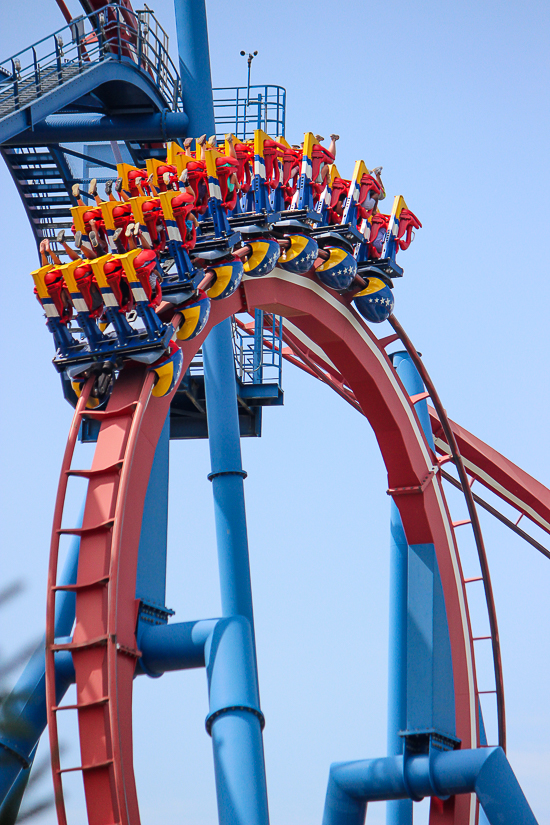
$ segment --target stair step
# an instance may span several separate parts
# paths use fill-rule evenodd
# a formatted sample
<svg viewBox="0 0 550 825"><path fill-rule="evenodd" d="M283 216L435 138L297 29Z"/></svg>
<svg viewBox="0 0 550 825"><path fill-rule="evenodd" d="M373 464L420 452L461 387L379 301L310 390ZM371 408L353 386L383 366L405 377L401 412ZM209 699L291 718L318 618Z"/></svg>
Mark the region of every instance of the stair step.
<svg viewBox="0 0 550 825"><path fill-rule="evenodd" d="M70 229L72 225L71 221L51 223L39 223L35 220L35 228L37 233L42 237L53 237L48 235L48 231L55 233L62 228L66 229Z"/></svg>
<svg viewBox="0 0 550 825"><path fill-rule="evenodd" d="M56 161L50 153L28 153L23 153L11 154L11 163L12 167L22 166L26 166L34 164L41 164L56 165Z"/></svg>
<svg viewBox="0 0 550 825"><path fill-rule="evenodd" d="M63 183L47 183L41 184L38 183L34 184L23 185L25 193L52 193L54 192L67 193L67 186Z"/></svg>
<svg viewBox="0 0 550 825"><path fill-rule="evenodd" d="M46 206L42 208L35 206L29 206L29 210L33 213L33 217L37 217L40 212L43 212L45 217L53 218L58 217L68 217L69 213L69 207L62 209L53 209Z"/></svg>
<svg viewBox="0 0 550 825"><path fill-rule="evenodd" d="M50 179L55 178L60 180L61 176L59 171L56 166L55 168L49 169L35 168L14 170L18 180L33 180Z"/></svg>
<svg viewBox="0 0 550 825"><path fill-rule="evenodd" d="M25 201L28 207L41 206L52 206L68 208L73 205L69 197L61 195L60 197L52 197L48 196L42 197L26 197Z"/></svg>

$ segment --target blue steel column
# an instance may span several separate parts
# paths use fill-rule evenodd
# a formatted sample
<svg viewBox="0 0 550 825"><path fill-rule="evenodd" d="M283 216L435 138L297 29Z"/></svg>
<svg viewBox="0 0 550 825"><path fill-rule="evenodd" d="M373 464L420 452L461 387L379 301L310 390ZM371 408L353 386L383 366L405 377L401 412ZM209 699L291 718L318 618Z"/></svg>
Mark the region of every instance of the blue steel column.
<svg viewBox="0 0 550 825"><path fill-rule="evenodd" d="M398 732L406 729L407 721L407 612L408 590L408 547L398 509L392 499L391 506L390 584L390 601L388 683L388 718L387 751L389 756L400 756L403 752L403 741ZM413 825L413 804L411 798L386 802L386 825Z"/></svg>
<svg viewBox="0 0 550 825"><path fill-rule="evenodd" d="M390 583L390 618L388 686L388 726L387 747L389 756L398 756L403 754L404 741L398 734L407 728L407 689L408 575L409 551L398 508L392 500L391 507ZM409 395L421 393L425 389L419 375L406 352L392 354L392 362ZM386 825L413 825L413 803L409 798L387 802ZM425 401L416 406L424 431L431 433Z"/></svg>
<svg viewBox="0 0 550 825"><path fill-rule="evenodd" d="M257 694L257 674L254 639L254 627L243 482L245 474L242 469L233 350L231 335L231 323L228 318L211 331L203 346L206 400L212 473L208 476L212 482L218 550L222 612L224 617L245 617L251 632L251 655L248 661L241 661L237 649L230 664L233 673L242 672L251 695ZM209 716L209 723L213 744L220 825L265 825L269 822L261 724L262 716L248 708L233 706Z"/></svg>
<svg viewBox="0 0 550 825"><path fill-rule="evenodd" d="M206 401L217 541L223 617L243 617L249 627L251 636L251 656L246 658L245 645L236 647L224 662L229 674L243 673L250 697L258 695L252 602L240 443L234 362L230 320L226 320L213 329L203 345ZM259 706L255 711L251 700L250 707L212 707L207 724L212 737L220 825L268 825L267 793ZM215 134L215 129L205 0L174 0L184 107L189 119L188 134L197 136L202 133ZM209 655L208 673L216 672L216 650ZM211 700L213 683L210 677Z"/></svg>
<svg viewBox="0 0 550 825"><path fill-rule="evenodd" d="M188 134L197 137L203 133L210 135L215 133L215 127L206 12L205 0L175 0L175 11L183 106L188 119Z"/></svg>

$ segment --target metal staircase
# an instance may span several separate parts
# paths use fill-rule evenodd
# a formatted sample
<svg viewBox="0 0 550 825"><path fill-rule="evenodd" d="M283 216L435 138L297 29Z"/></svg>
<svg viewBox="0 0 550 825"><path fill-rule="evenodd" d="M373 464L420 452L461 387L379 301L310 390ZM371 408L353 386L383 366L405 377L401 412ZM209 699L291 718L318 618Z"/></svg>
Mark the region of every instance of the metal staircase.
<svg viewBox="0 0 550 825"><path fill-rule="evenodd" d="M69 208L77 203L70 193L74 179L65 157L58 147L49 147L33 147L11 148L5 147L0 150L14 182L26 211L37 244L44 238L54 239L60 228L69 229L72 223ZM56 250L60 256L65 255L64 249L60 248ZM56 249L55 241L51 247Z"/></svg>

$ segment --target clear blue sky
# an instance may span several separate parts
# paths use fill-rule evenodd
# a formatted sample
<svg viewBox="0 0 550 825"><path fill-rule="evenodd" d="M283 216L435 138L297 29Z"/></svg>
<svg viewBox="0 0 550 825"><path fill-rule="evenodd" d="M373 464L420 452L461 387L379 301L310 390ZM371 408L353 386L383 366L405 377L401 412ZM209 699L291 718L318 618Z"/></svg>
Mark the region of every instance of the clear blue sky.
<svg viewBox="0 0 550 825"><path fill-rule="evenodd" d="M549 281L548 46L550 9L545 2L395 2L391 4L291 2L268 3L208 1L213 83L219 86L246 83L246 63L239 50L258 50L252 80L287 87L287 137L298 143L303 132L340 133L337 166L346 177L359 157L370 167L382 164L388 195L402 194L424 225L409 250L401 254L406 276L395 285L396 314L420 350L449 415L550 487L548 437L548 345ZM265 412L263 439L243 442L262 703L266 716L265 743L272 822L293 825L320 823L329 763L385 754L385 740L389 505L384 468L367 422L316 381L289 367L284 371L285 407ZM2 316L3 576L24 578L27 586L15 609L0 613L0 653L7 654L42 629L50 526L60 460L71 415L50 362L53 349L34 298L29 274L37 260L24 213L6 170L0 166L1 196L0 241L4 255ZM496 522L482 515L499 617L508 714L509 757L540 823L550 821L550 714L548 708L550 563ZM194 671L136 683L136 769L144 825L160 822L206 825L216 821L210 743L204 731L207 702L204 673ZM182 620L219 615L219 601L206 442L173 444L168 603ZM54 2L3 3L0 51L2 60L63 24ZM157 0L153 8L171 35L175 34L171 0ZM85 823L74 790L72 823ZM383 809L374 805L367 822L383 823ZM35 822L52 823L52 812Z"/></svg>

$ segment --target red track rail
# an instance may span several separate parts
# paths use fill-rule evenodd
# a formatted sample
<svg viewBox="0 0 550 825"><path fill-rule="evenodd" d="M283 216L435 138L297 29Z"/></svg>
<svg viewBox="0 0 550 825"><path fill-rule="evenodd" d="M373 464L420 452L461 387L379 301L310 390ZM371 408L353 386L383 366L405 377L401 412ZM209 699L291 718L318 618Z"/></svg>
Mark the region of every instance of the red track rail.
<svg viewBox="0 0 550 825"><path fill-rule="evenodd" d="M135 583L142 510L154 452L172 397L148 400L152 383L144 367L126 367L117 380L106 412L90 414L102 422L91 471L71 471L69 446L63 464L54 524L48 598L47 681L51 744L59 822L65 823L57 739L53 663L53 616L59 535L68 471L88 478L88 490L82 528L66 531L82 537L76 592L76 627L71 645L77 679L77 706L81 743L82 764L75 769L83 772L90 825L139 825L132 761L131 695L137 650L135 636L136 610ZM450 628L457 731L465 749L479 745L476 676L467 601L457 546L438 471L438 462L425 439L414 406L385 353L383 341L379 342L346 299L324 288L312 277L292 276L277 269L265 278L245 279L242 289L224 301L214 302L209 325L197 339L184 345L184 371L211 327L229 315L258 308L290 318L297 334L315 346L306 355L308 370L323 378L368 418L374 430L388 471L388 490L399 508L408 542L435 544ZM475 804L467 794L432 809L431 825L469 825L475 815ZM69 442L77 433L82 404L75 414Z"/></svg>

